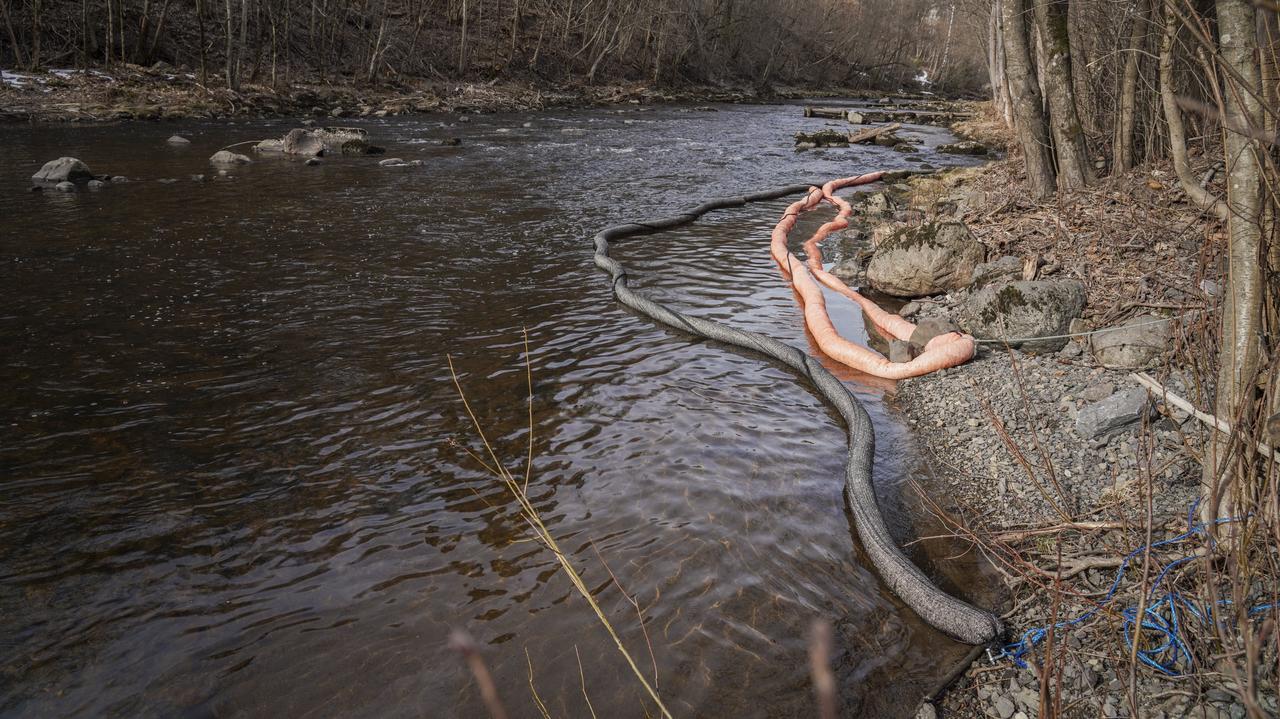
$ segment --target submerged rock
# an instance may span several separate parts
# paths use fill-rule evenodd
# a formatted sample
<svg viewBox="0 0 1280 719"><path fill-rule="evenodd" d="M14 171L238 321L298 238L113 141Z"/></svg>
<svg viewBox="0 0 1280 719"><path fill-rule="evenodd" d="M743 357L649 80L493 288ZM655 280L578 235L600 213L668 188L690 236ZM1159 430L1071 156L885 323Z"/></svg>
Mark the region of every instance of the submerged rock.
<svg viewBox="0 0 1280 719"><path fill-rule="evenodd" d="M55 184L55 189L64 192L73 192L77 191L77 187L75 183L68 181L63 181Z"/></svg>
<svg viewBox="0 0 1280 719"><path fill-rule="evenodd" d="M178 146L183 146L190 145L191 141L184 137L175 134L167 139L167 144Z"/></svg>
<svg viewBox="0 0 1280 719"><path fill-rule="evenodd" d="M383 167L393 167L406 166L409 164L401 158L389 158L380 160L378 164Z"/></svg>
<svg viewBox="0 0 1280 719"><path fill-rule="evenodd" d="M1116 327L1103 330L1092 335L1091 342L1094 355L1100 364L1109 368L1136 369L1148 367L1164 354L1170 334L1170 321L1149 315L1143 315L1133 318Z"/></svg>
<svg viewBox="0 0 1280 719"><path fill-rule="evenodd" d="M52 183L71 182L87 182L95 178L86 164L73 157L62 157L44 164L39 171L32 176L32 180L38 182Z"/></svg>
<svg viewBox="0 0 1280 719"><path fill-rule="evenodd" d="M95 179L90 181L86 184L89 189L98 190L106 187L107 183L101 180Z"/></svg>
<svg viewBox="0 0 1280 719"><path fill-rule="evenodd" d="M929 222L916 227L907 227L896 230L879 244L867 268L868 283L877 290L897 297L923 297L965 287L970 284L974 267L985 259L985 249L972 235L962 222Z"/></svg>
<svg viewBox="0 0 1280 719"><path fill-rule="evenodd" d="M980 339L1013 340L1010 344L1030 353L1048 353L1060 351L1067 342L1067 338L1037 339L1067 334L1072 319L1079 317L1084 308L1086 295L1083 284L1073 280L1041 280L990 284L969 295L964 305L960 323L971 334Z"/></svg>

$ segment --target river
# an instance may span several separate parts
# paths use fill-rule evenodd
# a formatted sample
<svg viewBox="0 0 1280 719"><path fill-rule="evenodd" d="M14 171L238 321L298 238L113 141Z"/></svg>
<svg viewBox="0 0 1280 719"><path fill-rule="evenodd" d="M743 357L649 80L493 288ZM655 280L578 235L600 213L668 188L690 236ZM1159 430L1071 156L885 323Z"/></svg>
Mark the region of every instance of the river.
<svg viewBox="0 0 1280 719"><path fill-rule="evenodd" d="M859 552L842 495L844 435L835 415L788 372L756 356L665 329L618 306L591 258L591 234L621 220L667 215L708 198L904 165L903 155L879 146L793 151L791 133L823 126L788 105L616 108L477 116L422 116L357 122L392 156L426 161L422 167L382 168L371 158L329 158L317 167L266 158L219 177L206 157L230 143L282 135L290 121L7 127L0 148L3 273L0 277L0 714L7 716L260 716L483 717L477 684L445 639L457 627L475 637L512 717L537 716L531 685L554 716L645 716L643 693L606 633L546 550L531 542L513 501L466 451L480 448L449 376L448 355L498 454L521 473L528 443L525 362L532 372L534 427L530 497L644 670L677 716L812 716L806 637L815 617L833 621L842 706L850 716L911 716L920 695L967 651L926 626L889 594ZM692 312L808 347L794 297L769 259L768 236L787 199L716 213L677 231L619 242L613 255L634 270L632 285ZM886 386L850 379L877 422L876 479L896 533L908 540L930 527L903 483L922 469L904 422L886 402ZM74 194L27 192L28 178L45 161L66 154L131 182ZM930 569L975 593L982 575L965 556ZM950 137L940 129L906 127L926 139L921 156L937 166L967 161L931 151ZM806 216L792 238L794 249L830 211ZM860 318L833 299L846 333L861 335ZM912 549L920 561L956 550L937 541ZM602 562L643 609L642 625ZM164 143L176 131L193 140L186 148Z"/></svg>

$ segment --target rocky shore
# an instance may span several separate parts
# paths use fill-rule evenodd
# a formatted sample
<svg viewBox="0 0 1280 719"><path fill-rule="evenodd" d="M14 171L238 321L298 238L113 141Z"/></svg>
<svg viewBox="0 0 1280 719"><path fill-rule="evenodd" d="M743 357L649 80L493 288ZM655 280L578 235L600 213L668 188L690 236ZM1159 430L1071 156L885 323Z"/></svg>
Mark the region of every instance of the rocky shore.
<svg viewBox="0 0 1280 719"><path fill-rule="evenodd" d="M191 69L159 63L150 68L120 63L107 72L99 70L82 71L69 69L35 73L5 70L0 87L0 122L106 122L130 120L174 120L196 118L307 116L331 120L358 117L380 117L429 112L497 112L634 103L713 102L756 102L823 95L882 97L885 93L839 88L772 88L768 97L751 87L695 85L673 88L634 84L539 84L517 81L475 83L458 80L418 80L376 85L348 82L325 83L300 81L278 85L246 85L238 92L212 83L203 85Z"/></svg>
<svg viewBox="0 0 1280 719"><path fill-rule="evenodd" d="M1239 719L1247 714L1231 664L1210 652L1212 630L1189 621L1165 635L1151 629L1139 645L1151 663L1134 654L1126 618L1178 587L1191 596L1190 572L1174 571L1143 598L1153 573L1202 547L1193 508L1201 495L1199 453L1207 435L1205 425L1170 401L1166 391L1201 407L1210 382L1202 338L1218 293L1220 269L1204 246L1220 240L1221 226L1188 203L1165 168L1145 168L1040 206L1027 198L1019 161L999 160L986 166L909 179L857 198L858 221L833 248L836 274L902 305L901 313L915 321L954 326L979 338L979 356L965 365L900 383L896 400L936 472L934 483L922 488L928 503L957 537L988 557L1009 596L1002 610L1011 637L975 662L940 700L920 706L918 715L1015 719L1045 715L1091 717L1198 717ZM998 123L975 121L957 129L984 144L1001 145ZM890 355L908 359L918 349L899 342L885 344ZM1144 571L1142 546L1163 540L1172 542L1151 553L1152 564ZM1154 393L1138 381L1140 374L1164 388ZM1274 690L1260 708L1275 716ZM1203 162L1197 170L1212 181L1214 168Z"/></svg>

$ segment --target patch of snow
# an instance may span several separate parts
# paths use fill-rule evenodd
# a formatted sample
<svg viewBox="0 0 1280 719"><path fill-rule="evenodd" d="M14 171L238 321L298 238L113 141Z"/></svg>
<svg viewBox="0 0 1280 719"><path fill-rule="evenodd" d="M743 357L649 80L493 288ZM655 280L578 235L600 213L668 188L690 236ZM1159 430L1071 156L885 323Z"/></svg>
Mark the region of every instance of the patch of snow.
<svg viewBox="0 0 1280 719"><path fill-rule="evenodd" d="M928 72L922 69L920 72L914 79L916 82L922 85L931 85L932 83L928 77Z"/></svg>
<svg viewBox="0 0 1280 719"><path fill-rule="evenodd" d="M33 79L29 76L5 70L0 70L0 82L6 85L17 88L23 87L29 81Z"/></svg>

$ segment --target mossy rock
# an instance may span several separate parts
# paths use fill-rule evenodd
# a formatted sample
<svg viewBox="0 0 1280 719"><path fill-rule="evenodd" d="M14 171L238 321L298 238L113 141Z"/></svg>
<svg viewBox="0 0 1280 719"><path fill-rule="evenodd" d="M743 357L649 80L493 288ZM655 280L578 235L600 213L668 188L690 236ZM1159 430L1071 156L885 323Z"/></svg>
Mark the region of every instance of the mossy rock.
<svg viewBox="0 0 1280 719"><path fill-rule="evenodd" d="M961 325L971 334L980 339L1002 340L1029 353L1051 353L1062 349L1069 340L1059 336L1068 333L1071 321L1080 316L1085 306L1086 294L1082 283L1072 280L1040 280L990 284L970 294L960 316Z"/></svg>
<svg viewBox="0 0 1280 719"><path fill-rule="evenodd" d="M888 295L911 298L939 294L966 287L970 284L974 268L985 260L985 249L961 222L928 222L915 227L907 227L896 230L877 246L876 252L867 269L868 283L874 288Z"/></svg>
<svg viewBox="0 0 1280 719"><path fill-rule="evenodd" d="M811 133L795 133L795 142L797 146L806 145L811 145L815 147L836 146L849 146L848 134L830 129Z"/></svg>

